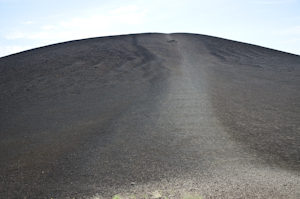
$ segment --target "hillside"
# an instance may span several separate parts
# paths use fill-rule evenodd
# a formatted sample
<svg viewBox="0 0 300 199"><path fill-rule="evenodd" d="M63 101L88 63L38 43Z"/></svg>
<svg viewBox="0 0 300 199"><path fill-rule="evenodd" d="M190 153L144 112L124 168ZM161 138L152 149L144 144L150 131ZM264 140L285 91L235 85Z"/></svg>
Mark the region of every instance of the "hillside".
<svg viewBox="0 0 300 199"><path fill-rule="evenodd" d="M0 58L0 194L1 198L27 197L32 198L56 198L73 197L80 198L96 196L107 198L119 193L143 194L147 195L156 190L162 190L164 196L174 195L175 198L184 193L196 192L205 198L300 198L300 56L252 45L204 35L180 33L174 34L141 34L94 38L56 44Z"/></svg>

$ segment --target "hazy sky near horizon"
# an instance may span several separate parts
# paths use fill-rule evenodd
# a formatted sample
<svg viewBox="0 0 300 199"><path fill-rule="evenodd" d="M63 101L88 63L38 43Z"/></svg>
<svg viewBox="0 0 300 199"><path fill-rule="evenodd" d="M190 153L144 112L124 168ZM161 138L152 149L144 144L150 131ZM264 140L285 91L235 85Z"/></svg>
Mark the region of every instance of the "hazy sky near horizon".
<svg viewBox="0 0 300 199"><path fill-rule="evenodd" d="M0 0L0 57L33 48L66 41L94 37L135 33L156 32L166 33L183 32L209 35L258 45L296 54L300 55L300 0L210 0L155 0L149 1L141 0L48 0Z"/></svg>

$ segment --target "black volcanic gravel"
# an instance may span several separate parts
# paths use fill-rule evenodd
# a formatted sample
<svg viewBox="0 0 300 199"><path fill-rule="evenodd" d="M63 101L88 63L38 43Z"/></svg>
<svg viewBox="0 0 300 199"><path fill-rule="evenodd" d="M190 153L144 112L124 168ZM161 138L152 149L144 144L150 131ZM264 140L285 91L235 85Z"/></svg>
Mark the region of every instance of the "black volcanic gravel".
<svg viewBox="0 0 300 199"><path fill-rule="evenodd" d="M110 198L118 193L125 198L134 195L138 198L152 198L158 193L163 197L178 198L195 193L205 198L300 198L300 56L248 44L203 35L189 34L159 34L150 33L144 34L96 38L60 43L0 58L0 198Z"/></svg>

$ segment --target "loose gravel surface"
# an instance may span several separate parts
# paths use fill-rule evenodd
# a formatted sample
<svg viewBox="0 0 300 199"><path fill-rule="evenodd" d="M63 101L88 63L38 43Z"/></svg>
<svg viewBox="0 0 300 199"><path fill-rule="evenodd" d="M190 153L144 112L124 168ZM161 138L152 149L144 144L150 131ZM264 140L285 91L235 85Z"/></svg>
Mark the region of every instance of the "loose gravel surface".
<svg viewBox="0 0 300 199"><path fill-rule="evenodd" d="M123 198L181 198L190 194L196 194L204 198L300 198L300 57L295 55L251 45L203 35L189 34L158 34L150 34L128 35L88 39L57 44L1 58L0 59L0 198L111 198L117 194Z"/></svg>

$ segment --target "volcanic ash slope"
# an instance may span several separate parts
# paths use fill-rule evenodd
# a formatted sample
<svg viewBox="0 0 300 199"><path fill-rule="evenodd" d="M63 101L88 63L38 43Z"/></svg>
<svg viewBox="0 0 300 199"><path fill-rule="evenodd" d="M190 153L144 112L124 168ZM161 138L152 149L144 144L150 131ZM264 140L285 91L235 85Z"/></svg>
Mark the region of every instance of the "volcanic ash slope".
<svg viewBox="0 0 300 199"><path fill-rule="evenodd" d="M110 198L117 193L126 198L129 194L139 197L154 197L153 193L170 198L179 198L186 194L196 193L205 198L300 198L300 56L261 47L203 35L189 34L139 34L87 39L57 44L28 51L0 58L0 194L1 198L64 198L69 197L82 198L89 197Z"/></svg>

